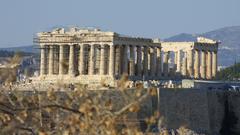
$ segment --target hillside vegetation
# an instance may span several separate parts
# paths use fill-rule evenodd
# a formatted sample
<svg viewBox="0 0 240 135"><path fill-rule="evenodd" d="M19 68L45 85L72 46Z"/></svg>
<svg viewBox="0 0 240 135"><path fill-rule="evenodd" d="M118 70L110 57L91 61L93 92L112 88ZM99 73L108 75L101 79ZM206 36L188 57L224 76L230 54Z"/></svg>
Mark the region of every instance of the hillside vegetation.
<svg viewBox="0 0 240 135"><path fill-rule="evenodd" d="M235 65L229 67L222 70L217 73L217 78L221 80L239 80L240 78L240 63L238 63L234 64Z"/></svg>

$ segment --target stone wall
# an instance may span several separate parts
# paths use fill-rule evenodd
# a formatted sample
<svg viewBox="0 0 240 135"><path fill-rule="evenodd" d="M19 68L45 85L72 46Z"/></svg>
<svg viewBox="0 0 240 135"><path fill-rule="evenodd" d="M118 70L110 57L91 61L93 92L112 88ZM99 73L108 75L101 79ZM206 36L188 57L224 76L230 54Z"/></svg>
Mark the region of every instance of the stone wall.
<svg viewBox="0 0 240 135"><path fill-rule="evenodd" d="M236 134L240 134L240 121L239 123L240 115L240 105L239 107L240 99L240 93L238 92L223 91L211 90L187 89L161 89L159 92L159 110L162 118L164 118L163 123L166 128L171 129L176 129L182 126L186 127L192 130L197 132L202 133L213 135L217 135L221 134L223 135Z"/></svg>
<svg viewBox="0 0 240 135"><path fill-rule="evenodd" d="M210 129L209 124L208 101L207 96L207 92L205 91L188 90L180 89L175 90L173 89L161 89L160 92L160 105L159 105L161 117L165 118L163 120L164 126L169 129L176 129L182 126L189 128L197 132L205 133L209 132Z"/></svg>

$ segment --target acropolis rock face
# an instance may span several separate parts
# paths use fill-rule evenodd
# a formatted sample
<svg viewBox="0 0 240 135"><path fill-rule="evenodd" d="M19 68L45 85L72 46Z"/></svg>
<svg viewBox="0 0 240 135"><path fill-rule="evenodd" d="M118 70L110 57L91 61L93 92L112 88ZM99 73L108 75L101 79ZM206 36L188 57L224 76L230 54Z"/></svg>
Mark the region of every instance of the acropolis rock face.
<svg viewBox="0 0 240 135"><path fill-rule="evenodd" d="M114 32L107 32L96 29L87 29L71 28L67 31L61 27L50 32L44 32L38 33L34 41L40 45L41 52L40 73L40 79L52 82L61 81L68 83L96 84L105 83L110 86L116 86L116 82L123 74L127 74L129 76L129 80L134 81L170 79L179 78L211 79L215 77L217 70L217 56L218 42L210 39L199 37L197 42L162 42L156 39L140 38L136 37L124 36ZM172 59L171 56L175 56Z"/></svg>

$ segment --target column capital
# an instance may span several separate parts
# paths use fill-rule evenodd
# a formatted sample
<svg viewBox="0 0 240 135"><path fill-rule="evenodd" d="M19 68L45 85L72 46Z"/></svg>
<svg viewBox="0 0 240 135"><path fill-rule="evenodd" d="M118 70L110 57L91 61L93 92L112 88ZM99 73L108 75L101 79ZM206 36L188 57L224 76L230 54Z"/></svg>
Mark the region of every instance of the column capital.
<svg viewBox="0 0 240 135"><path fill-rule="evenodd" d="M47 46L51 49L53 49L55 47L52 45Z"/></svg>
<svg viewBox="0 0 240 135"><path fill-rule="evenodd" d="M77 44L70 43L72 44L66 44L70 46L75 46Z"/></svg>
<svg viewBox="0 0 240 135"><path fill-rule="evenodd" d="M45 44L41 44L39 45L40 47L41 48L45 47Z"/></svg>
<svg viewBox="0 0 240 135"><path fill-rule="evenodd" d="M108 45L105 44L100 44L101 49L103 49Z"/></svg>
<svg viewBox="0 0 240 135"><path fill-rule="evenodd" d="M128 45L131 47L136 47L138 45L130 44Z"/></svg>
<svg viewBox="0 0 240 135"><path fill-rule="evenodd" d="M217 54L218 51L212 50L214 51L210 51L213 53Z"/></svg>
<svg viewBox="0 0 240 135"><path fill-rule="evenodd" d="M170 53L170 51L162 51L165 53Z"/></svg>

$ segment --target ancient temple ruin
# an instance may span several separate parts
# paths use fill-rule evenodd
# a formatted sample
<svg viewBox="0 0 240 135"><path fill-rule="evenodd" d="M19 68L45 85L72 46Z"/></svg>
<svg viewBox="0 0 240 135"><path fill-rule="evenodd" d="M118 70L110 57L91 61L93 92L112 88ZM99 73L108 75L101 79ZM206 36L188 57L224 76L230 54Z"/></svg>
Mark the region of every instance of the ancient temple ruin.
<svg viewBox="0 0 240 135"><path fill-rule="evenodd" d="M163 66L165 67L163 72L167 74L169 71L168 72L169 66L168 68L169 63L168 61L170 53L173 53L174 57L173 60L174 60L172 69L176 77L181 76L181 78L185 78L206 79L212 79L216 76L217 70L217 56L218 46L219 42L209 39L202 37L198 37L196 42L161 42L162 49L162 53L164 53L164 59Z"/></svg>
<svg viewBox="0 0 240 135"><path fill-rule="evenodd" d="M159 80L164 79L184 78L207 79L212 79L216 75L217 67L217 56L218 42L201 37L195 42L162 42L159 40L126 36L113 32L107 32L96 29L82 29L74 27L67 30L63 28L59 28L49 32L44 32L38 33L34 41L40 45L41 52L40 73L39 79L54 82L61 80L67 83L97 84L103 81L109 85L114 86L116 82L124 73L128 75L130 80L135 81ZM174 62L170 61L174 58ZM170 55L172 51L174 54Z"/></svg>

